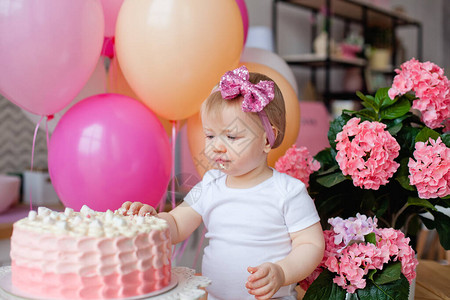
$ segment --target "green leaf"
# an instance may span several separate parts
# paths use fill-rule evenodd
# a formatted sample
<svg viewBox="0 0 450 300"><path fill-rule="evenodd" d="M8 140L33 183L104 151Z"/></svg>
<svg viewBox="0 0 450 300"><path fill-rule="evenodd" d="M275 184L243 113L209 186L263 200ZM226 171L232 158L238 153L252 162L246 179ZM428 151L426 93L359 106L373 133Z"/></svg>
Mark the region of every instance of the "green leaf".
<svg viewBox="0 0 450 300"><path fill-rule="evenodd" d="M440 242L442 246L443 246L445 250L450 250L450 217L438 211L431 211L432 214L434 218L434 222L438 233Z"/></svg>
<svg viewBox="0 0 450 300"><path fill-rule="evenodd" d="M367 275L368 278L373 281L373 277L375 274L376 272L377 274L378 269L373 269L369 270L369 271Z"/></svg>
<svg viewBox="0 0 450 300"><path fill-rule="evenodd" d="M402 116L392 120L384 120L384 122L387 126L387 130L393 135L395 136L403 127L404 126L408 126L408 122L405 122L404 124L404 120L411 117L412 115L410 112Z"/></svg>
<svg viewBox="0 0 450 300"><path fill-rule="evenodd" d="M407 201L409 206L413 205L423 207L428 208L432 210L437 210L434 205L429 202L428 200L419 198L420 197L408 197L408 199Z"/></svg>
<svg viewBox="0 0 450 300"><path fill-rule="evenodd" d="M417 97L413 94L412 93L408 93L406 94L405 94L401 97L406 97L408 100L412 102L414 100L419 98Z"/></svg>
<svg viewBox="0 0 450 300"><path fill-rule="evenodd" d="M362 92L358 91L356 91L356 94L361 100L366 101L369 96L364 95ZM373 97L370 98L372 98L371 100L373 101Z"/></svg>
<svg viewBox="0 0 450 300"><path fill-rule="evenodd" d="M394 136L402 129L403 125L402 123L398 123L392 126L387 129L389 133L393 136Z"/></svg>
<svg viewBox="0 0 450 300"><path fill-rule="evenodd" d="M427 229L431 230L435 229L435 225L434 220L432 220L428 218L424 217L420 215L419 216L419 217L424 225L425 225Z"/></svg>
<svg viewBox="0 0 450 300"><path fill-rule="evenodd" d="M354 112L354 114L358 117L359 117L364 120L366 119L369 120L378 120L378 116L376 112L370 109L365 108L367 109L362 109L358 111Z"/></svg>
<svg viewBox="0 0 450 300"><path fill-rule="evenodd" d="M327 169L317 173L317 176L321 176L326 175L332 173L333 173L339 169L339 165L336 164L331 167Z"/></svg>
<svg viewBox="0 0 450 300"><path fill-rule="evenodd" d="M340 183L341 182L347 179L348 178L344 176L341 171L320 177L317 178L317 182L323 186L329 188Z"/></svg>
<svg viewBox="0 0 450 300"><path fill-rule="evenodd" d="M357 94L359 98L363 100L362 103L362 105L368 108L372 108L374 111L378 112L379 108L375 102L374 98L372 97L368 97L363 95L361 92L357 91Z"/></svg>
<svg viewBox="0 0 450 300"><path fill-rule="evenodd" d="M336 163L336 162L331 152L331 150L328 146L328 148L326 148L315 155L314 158L315 159L320 162L321 166L321 168L326 168L331 165L335 165Z"/></svg>
<svg viewBox="0 0 450 300"><path fill-rule="evenodd" d="M415 149L415 139L417 135L420 131L420 129L418 128L407 126L403 126L403 127L397 135L396 138L402 150L408 152L413 153Z"/></svg>
<svg viewBox="0 0 450 300"><path fill-rule="evenodd" d="M373 276L373 280L375 284L380 285L381 285L395 281L399 279L400 279L401 271L401 262L397 261L399 262L390 263L384 266L383 270L378 272Z"/></svg>
<svg viewBox="0 0 450 300"><path fill-rule="evenodd" d="M383 107L386 107L391 105L395 103L396 102L395 98L393 101L388 95L389 87L384 87L386 88L382 88L378 89L375 95L375 102L378 106L378 110Z"/></svg>
<svg viewBox="0 0 450 300"><path fill-rule="evenodd" d="M337 284L333 283L333 279L336 275L325 269L311 285L306 292L302 300L320 300L327 299L340 300L344 300L346 294L345 290L338 286Z"/></svg>
<svg viewBox="0 0 450 300"><path fill-rule="evenodd" d="M411 107L411 104L407 99L402 97L392 105L388 106L380 111L380 115L381 119L395 119L400 117L408 113Z"/></svg>
<svg viewBox="0 0 450 300"><path fill-rule="evenodd" d="M330 127L328 133L328 139L331 147L334 149L336 148L336 137L338 133L342 131L343 126L347 123L347 121L351 119L350 115L343 114L342 115L338 117L330 123Z"/></svg>
<svg viewBox="0 0 450 300"><path fill-rule="evenodd" d="M396 174L395 178L400 184L404 189L411 191L416 191L416 189L414 186L410 185L409 174L408 164L409 158L405 157L407 158L403 158L400 162L400 166Z"/></svg>
<svg viewBox="0 0 450 300"><path fill-rule="evenodd" d="M405 276L401 274L399 279L389 283L378 285L370 280L366 280L366 287L363 289L358 289L357 293L360 299L361 300L371 300L375 299L380 300L407 300L409 296L409 283Z"/></svg>
<svg viewBox="0 0 450 300"><path fill-rule="evenodd" d="M450 147L450 133L445 133L441 135L441 138L444 144L448 147Z"/></svg>
<svg viewBox="0 0 450 300"><path fill-rule="evenodd" d="M431 137L434 141L435 140L440 137L439 133L427 127L424 127L417 135L415 139L415 142L427 142Z"/></svg>
<svg viewBox="0 0 450 300"><path fill-rule="evenodd" d="M364 238L365 242L370 243L376 245L377 241L376 240L376 236L374 232L372 232L364 236Z"/></svg>

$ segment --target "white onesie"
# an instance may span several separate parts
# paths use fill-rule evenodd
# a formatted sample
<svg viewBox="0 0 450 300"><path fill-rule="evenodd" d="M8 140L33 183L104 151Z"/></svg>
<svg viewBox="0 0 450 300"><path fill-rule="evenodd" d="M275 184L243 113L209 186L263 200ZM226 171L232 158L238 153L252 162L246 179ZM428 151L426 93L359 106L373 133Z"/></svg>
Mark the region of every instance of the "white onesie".
<svg viewBox="0 0 450 300"><path fill-rule="evenodd" d="M291 242L289 234L306 228L318 222L319 218L313 201L308 194L305 185L300 181L283 173L273 170L273 176L261 183L251 188L242 189L228 188L225 183L227 175L218 170L209 170L204 176L201 182L194 186L185 198L186 202L197 212L202 216L207 231L206 236L209 240L209 245L205 248L202 263L202 274L212 280L212 284L207 288L208 294L208 299L223 299L232 300L255 299L247 291L245 284L249 275L247 267L255 267L264 262L276 262L287 256L291 250ZM290 299L295 299L296 293L293 285L283 287L275 294L273 298Z"/></svg>

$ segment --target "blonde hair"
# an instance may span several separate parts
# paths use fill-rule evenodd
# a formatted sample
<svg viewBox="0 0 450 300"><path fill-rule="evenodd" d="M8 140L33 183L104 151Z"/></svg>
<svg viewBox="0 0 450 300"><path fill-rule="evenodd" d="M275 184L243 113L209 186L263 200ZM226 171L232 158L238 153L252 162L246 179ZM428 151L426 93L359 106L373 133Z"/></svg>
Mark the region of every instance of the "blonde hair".
<svg viewBox="0 0 450 300"><path fill-rule="evenodd" d="M267 105L263 109L267 116L271 125L276 131L276 138L274 143L272 149L279 147L284 139L286 123L286 116L284 99L280 89L274 81L266 75L250 72L249 82L256 84L264 80L273 81L274 83L274 99ZM225 106L233 105L240 108L243 100L243 96L240 96L230 100L225 100L222 98L220 90L217 90L212 92L202 105L201 110L201 114L206 113L215 113L218 117ZM248 112L258 118L260 124L262 124L257 113Z"/></svg>

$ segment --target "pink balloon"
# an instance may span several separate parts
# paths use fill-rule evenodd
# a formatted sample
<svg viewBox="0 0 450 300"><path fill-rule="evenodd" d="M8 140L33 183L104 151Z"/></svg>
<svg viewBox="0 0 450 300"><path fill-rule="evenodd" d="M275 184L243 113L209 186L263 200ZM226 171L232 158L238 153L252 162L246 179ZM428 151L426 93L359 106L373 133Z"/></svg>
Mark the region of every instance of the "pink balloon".
<svg viewBox="0 0 450 300"><path fill-rule="evenodd" d="M245 0L236 0L236 2L240 10L241 15L243 23L244 37L244 46L247 38L249 21L248 17L248 13L246 5Z"/></svg>
<svg viewBox="0 0 450 300"><path fill-rule="evenodd" d="M153 112L140 102L129 97L117 94L100 94L85 99L77 103L64 114L57 125L50 141L48 159L50 177L57 193L64 205L78 210L85 204L97 211L116 210L124 201L138 201L156 206L165 194L169 182L172 162L169 140L162 125Z"/></svg>
<svg viewBox="0 0 450 300"><path fill-rule="evenodd" d="M112 37L115 35L115 31L116 23L119 11L121 6L124 1L125 0L101 0L101 3L103 7L103 9L105 20L105 27L104 36L107 37Z"/></svg>
<svg viewBox="0 0 450 300"><path fill-rule="evenodd" d="M91 75L88 81L84 86L77 96L67 105L61 110L53 115L53 118L46 123L44 119L39 129L44 132L48 129L49 132L52 133L62 116L67 111L75 104L88 97L99 94L108 92L106 91L107 84L107 76L103 58L100 58L95 69ZM34 124L36 125L42 117L34 114L22 109L22 113Z"/></svg>
<svg viewBox="0 0 450 300"><path fill-rule="evenodd" d="M99 0L41 0L37 1L21 0L7 0L2 2L0 11L0 93L13 103L30 112L40 115L51 115L59 111L72 101L85 84L93 71L99 58L103 42L104 22L102 7Z"/></svg>

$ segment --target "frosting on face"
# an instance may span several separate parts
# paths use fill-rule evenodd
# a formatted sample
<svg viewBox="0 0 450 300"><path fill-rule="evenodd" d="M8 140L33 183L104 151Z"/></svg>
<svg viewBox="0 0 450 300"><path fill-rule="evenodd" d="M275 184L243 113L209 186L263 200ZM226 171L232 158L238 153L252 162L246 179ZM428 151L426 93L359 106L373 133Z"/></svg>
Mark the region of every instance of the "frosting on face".
<svg viewBox="0 0 450 300"><path fill-rule="evenodd" d="M135 236L140 233L148 233L154 230L162 230L168 228L166 220L151 216L141 217L143 216L125 216L116 211L107 210L106 212L97 212L84 205L79 212L75 212L72 208L66 208L64 212L57 212L45 207L39 207L37 211L30 211L27 218L19 220L15 225L19 228L42 233L46 232L49 233L74 236L107 237L116 237L123 236L130 237Z"/></svg>

